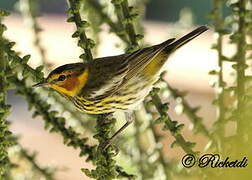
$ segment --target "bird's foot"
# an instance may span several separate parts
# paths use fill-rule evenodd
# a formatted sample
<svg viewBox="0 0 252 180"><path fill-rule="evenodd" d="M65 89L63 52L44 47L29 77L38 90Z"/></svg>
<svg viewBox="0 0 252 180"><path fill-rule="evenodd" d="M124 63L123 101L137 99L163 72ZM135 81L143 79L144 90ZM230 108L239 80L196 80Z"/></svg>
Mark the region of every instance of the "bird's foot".
<svg viewBox="0 0 252 180"><path fill-rule="evenodd" d="M98 146L98 151L102 152L106 151L106 150L110 145L115 152L115 156L116 155L119 153L119 149L116 145L112 144L112 139L109 139L105 141Z"/></svg>

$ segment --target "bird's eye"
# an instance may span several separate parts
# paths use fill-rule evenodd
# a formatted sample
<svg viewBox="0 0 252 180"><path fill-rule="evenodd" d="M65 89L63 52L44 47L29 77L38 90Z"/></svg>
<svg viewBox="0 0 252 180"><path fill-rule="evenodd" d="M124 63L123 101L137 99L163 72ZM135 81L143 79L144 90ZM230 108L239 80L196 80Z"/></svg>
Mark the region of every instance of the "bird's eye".
<svg viewBox="0 0 252 180"><path fill-rule="evenodd" d="M66 77L65 75L61 75L58 77L58 81L63 81L67 78Z"/></svg>

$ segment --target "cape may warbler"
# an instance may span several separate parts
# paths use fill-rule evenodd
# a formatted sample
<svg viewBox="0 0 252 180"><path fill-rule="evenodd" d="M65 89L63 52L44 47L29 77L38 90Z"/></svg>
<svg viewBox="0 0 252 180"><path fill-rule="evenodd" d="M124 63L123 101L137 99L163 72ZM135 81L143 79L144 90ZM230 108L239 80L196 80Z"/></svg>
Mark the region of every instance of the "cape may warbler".
<svg viewBox="0 0 252 180"><path fill-rule="evenodd" d="M207 27L201 26L183 37L175 41L175 37L160 44L138 50L134 52L115 56L105 57L95 59L89 62L66 64L53 70L44 81L33 86L46 86L53 89L63 95L68 99L73 102L78 109L87 113L96 114L110 113L119 110L130 111L143 100L147 96L156 80L158 79L164 65L168 58L174 51L193 39L208 29Z"/></svg>

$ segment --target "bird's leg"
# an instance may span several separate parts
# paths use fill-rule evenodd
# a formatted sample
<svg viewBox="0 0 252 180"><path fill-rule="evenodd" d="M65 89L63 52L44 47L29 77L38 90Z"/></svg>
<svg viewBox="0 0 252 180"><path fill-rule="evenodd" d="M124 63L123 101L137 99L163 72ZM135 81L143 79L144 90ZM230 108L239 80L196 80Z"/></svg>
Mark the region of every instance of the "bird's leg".
<svg viewBox="0 0 252 180"><path fill-rule="evenodd" d="M111 138L110 138L101 145L100 148L105 149L109 146L116 137L118 137L119 134L127 127L132 123L134 118L133 118L132 114L134 113L125 112L126 122L122 127L113 134Z"/></svg>

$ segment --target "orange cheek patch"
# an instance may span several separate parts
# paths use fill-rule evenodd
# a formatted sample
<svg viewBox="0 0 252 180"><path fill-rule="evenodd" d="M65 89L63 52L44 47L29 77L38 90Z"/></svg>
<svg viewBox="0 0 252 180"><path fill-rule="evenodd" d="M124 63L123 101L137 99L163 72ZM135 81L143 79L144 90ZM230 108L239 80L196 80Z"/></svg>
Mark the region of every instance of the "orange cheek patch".
<svg viewBox="0 0 252 180"><path fill-rule="evenodd" d="M69 91L73 91L74 90L78 87L79 87L79 81L77 77L78 76L75 76L71 77L67 79L66 80L62 85L59 86Z"/></svg>

